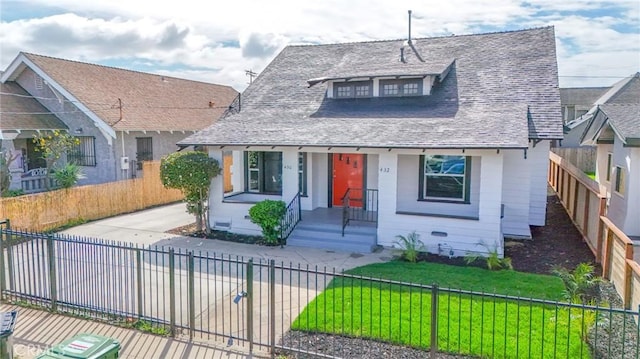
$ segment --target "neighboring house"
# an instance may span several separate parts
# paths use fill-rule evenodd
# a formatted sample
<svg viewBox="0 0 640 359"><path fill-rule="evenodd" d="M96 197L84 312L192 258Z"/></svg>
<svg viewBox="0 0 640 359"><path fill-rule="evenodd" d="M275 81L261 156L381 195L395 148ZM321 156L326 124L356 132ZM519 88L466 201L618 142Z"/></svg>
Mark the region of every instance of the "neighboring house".
<svg viewBox="0 0 640 359"><path fill-rule="evenodd" d="M580 138L585 128L589 118L585 116L601 96L602 97L611 87L584 87L582 88L560 88L560 95L565 135L563 140L560 142L558 147L573 148L580 147Z"/></svg>
<svg viewBox="0 0 640 359"><path fill-rule="evenodd" d="M163 156L176 150L175 143L215 122L229 107L239 94L231 87L49 57L21 52L0 77L1 82L11 90L1 94L3 103L18 101L14 98L29 99L34 108L7 112L3 106L0 128L3 147L20 154L20 164L13 167L14 174L30 178L42 172L32 140L35 135L51 129L51 122L41 123L34 120L36 115L45 114L50 118L57 117L56 126L66 129L80 140L80 144L72 151L71 160L80 165L87 177L79 183L92 184L113 181L137 176L143 161L158 160Z"/></svg>
<svg viewBox="0 0 640 359"><path fill-rule="evenodd" d="M397 236L416 231L430 252L458 256L474 251L496 250L502 256L504 237L531 238L530 225L545 225L549 142L563 138L553 28L461 36L286 47L243 93L241 110L178 143L183 146L207 146L210 156L221 161L226 150L233 154L232 189L224 191L222 175L213 179L210 200L210 222L213 227L238 233L259 234L261 230L247 218L248 209L262 199L277 199L289 204L284 231L290 231L299 212L302 217L286 243L356 251L370 250L376 245L393 246ZM342 237L343 219L348 222Z"/></svg>
<svg viewBox="0 0 640 359"><path fill-rule="evenodd" d="M640 241L640 73L636 73L614 85L606 101L596 106L590 110L593 114L582 137L582 144L597 146L597 161L596 180L607 188L608 202L607 217L626 234Z"/></svg>

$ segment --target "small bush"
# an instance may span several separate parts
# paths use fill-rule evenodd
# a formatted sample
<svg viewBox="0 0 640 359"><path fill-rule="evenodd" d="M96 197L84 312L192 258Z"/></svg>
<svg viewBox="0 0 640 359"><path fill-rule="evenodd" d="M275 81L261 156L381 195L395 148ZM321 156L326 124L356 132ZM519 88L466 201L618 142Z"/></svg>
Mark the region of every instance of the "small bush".
<svg viewBox="0 0 640 359"><path fill-rule="evenodd" d="M7 190L2 193L1 197L15 197L19 196L24 195L24 191L22 189L18 189L16 190Z"/></svg>
<svg viewBox="0 0 640 359"><path fill-rule="evenodd" d="M267 244L273 245L278 243L280 238L280 226L281 220L284 215L287 207L283 201L267 200L263 200L249 209L249 215L252 222L260 226L262 230L263 236Z"/></svg>
<svg viewBox="0 0 640 359"><path fill-rule="evenodd" d="M424 246L423 242L418 238L421 236L414 231L409 233L406 237L401 235L395 236L398 240L394 242L399 245L402 250L402 258L407 261L414 263L417 261L418 253L424 250Z"/></svg>
<svg viewBox="0 0 640 359"><path fill-rule="evenodd" d="M567 268L555 266L552 270L552 274L560 278L565 286L565 290L563 292L565 299L574 302L588 303L598 298L598 290L601 279L594 275L594 266L588 263L579 263L573 271L569 271Z"/></svg>
<svg viewBox="0 0 640 359"><path fill-rule="evenodd" d="M465 261L467 264L471 264L477 261L486 261L487 269L494 271L495 270L500 270L504 269L511 270L513 269L511 258L506 257L500 258L497 245L492 248L488 247L483 241L477 244L481 246L487 250L488 254L487 256L477 253L470 253L465 256Z"/></svg>
<svg viewBox="0 0 640 359"><path fill-rule="evenodd" d="M58 183L62 188L70 188L74 186L79 180L85 178L81 168L75 164L69 163L64 166L60 168L56 168L52 175L53 177Z"/></svg>

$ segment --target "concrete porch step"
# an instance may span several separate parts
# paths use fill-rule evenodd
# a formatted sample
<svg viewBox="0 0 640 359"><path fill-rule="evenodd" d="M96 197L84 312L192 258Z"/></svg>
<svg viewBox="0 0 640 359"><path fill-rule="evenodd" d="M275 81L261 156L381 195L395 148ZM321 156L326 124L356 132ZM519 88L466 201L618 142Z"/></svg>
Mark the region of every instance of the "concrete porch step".
<svg viewBox="0 0 640 359"><path fill-rule="evenodd" d="M376 232L376 227L346 227L344 238L341 233L341 226L325 225L302 225L301 221L291 234L287 240L287 245L294 246L319 248L346 252L371 253L377 247Z"/></svg>

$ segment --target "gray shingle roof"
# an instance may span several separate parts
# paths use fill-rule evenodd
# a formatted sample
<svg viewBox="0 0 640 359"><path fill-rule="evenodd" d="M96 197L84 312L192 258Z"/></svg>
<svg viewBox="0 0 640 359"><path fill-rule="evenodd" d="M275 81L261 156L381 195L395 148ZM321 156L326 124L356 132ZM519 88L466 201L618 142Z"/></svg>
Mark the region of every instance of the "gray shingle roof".
<svg viewBox="0 0 640 359"><path fill-rule="evenodd" d="M596 101L599 98L607 91L611 88L609 87L584 87L582 88L560 88L560 96L562 105L577 105L592 106Z"/></svg>
<svg viewBox="0 0 640 359"><path fill-rule="evenodd" d="M640 104L636 103L620 104L605 104L600 106L600 108L606 115L610 124L621 137L622 137L623 141L627 142L632 139L636 140L640 140Z"/></svg>
<svg viewBox="0 0 640 359"><path fill-rule="evenodd" d="M261 145L386 147L437 148L526 148L530 139L562 139L562 125L553 27L487 34L416 39L416 46L423 61L410 56L405 64L398 60L403 40L286 47L247 89L242 96L242 111L228 116L208 128L185 139L179 144L226 145ZM433 86L432 95L407 98L379 98L344 100L326 98L326 85L320 84L310 87L306 80L338 75L346 77L349 68L357 76L370 67L374 71L385 71L386 66L399 73L407 64L406 71L413 72L435 64L445 64L455 58L447 77Z"/></svg>

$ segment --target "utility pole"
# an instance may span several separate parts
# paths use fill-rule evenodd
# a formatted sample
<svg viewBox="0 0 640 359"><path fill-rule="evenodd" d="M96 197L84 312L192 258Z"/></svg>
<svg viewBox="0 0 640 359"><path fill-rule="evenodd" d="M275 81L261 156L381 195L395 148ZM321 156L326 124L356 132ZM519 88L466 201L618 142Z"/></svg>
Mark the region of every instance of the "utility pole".
<svg viewBox="0 0 640 359"><path fill-rule="evenodd" d="M249 75L250 80L249 84L252 84L253 80L253 78L257 76L258 74L250 69L249 70L245 70L245 73L248 77Z"/></svg>

